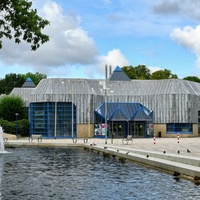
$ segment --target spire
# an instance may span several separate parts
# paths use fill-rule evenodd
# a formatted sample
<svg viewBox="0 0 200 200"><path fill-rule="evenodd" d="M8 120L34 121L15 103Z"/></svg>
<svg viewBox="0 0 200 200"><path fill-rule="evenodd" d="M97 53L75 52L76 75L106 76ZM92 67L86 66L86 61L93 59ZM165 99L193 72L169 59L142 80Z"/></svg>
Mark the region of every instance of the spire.
<svg viewBox="0 0 200 200"><path fill-rule="evenodd" d="M32 88L36 87L31 78L29 77L28 77L25 82L22 86L22 88Z"/></svg>
<svg viewBox="0 0 200 200"><path fill-rule="evenodd" d="M110 77L109 78L110 81L130 81L131 80L123 71L119 66L117 66Z"/></svg>

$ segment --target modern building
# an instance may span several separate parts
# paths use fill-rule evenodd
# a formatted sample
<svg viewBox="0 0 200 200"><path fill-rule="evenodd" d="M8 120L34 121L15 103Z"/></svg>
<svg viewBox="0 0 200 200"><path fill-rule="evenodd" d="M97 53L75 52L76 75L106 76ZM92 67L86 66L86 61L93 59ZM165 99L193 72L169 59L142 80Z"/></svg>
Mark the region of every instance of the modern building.
<svg viewBox="0 0 200 200"><path fill-rule="evenodd" d="M200 129L200 83L177 79L157 80L130 80L120 68L116 67L112 73L110 72L109 77L104 80L84 79L52 78L43 79L36 87L30 83L31 79L28 79L29 83L20 88L14 88L11 93L22 97L29 108L30 118L30 135L35 134L42 134L43 137L54 138L95 137L108 137L123 138L129 135L136 137L153 137L154 133L158 137L177 137L178 132L181 137L195 137L199 135Z"/></svg>

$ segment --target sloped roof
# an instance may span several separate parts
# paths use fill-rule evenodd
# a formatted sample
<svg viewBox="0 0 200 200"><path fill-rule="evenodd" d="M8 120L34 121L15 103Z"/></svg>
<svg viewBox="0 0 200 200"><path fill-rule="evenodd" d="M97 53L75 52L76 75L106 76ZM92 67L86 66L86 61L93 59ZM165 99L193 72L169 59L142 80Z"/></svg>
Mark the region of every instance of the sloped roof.
<svg viewBox="0 0 200 200"><path fill-rule="evenodd" d="M117 66L109 78L110 81L130 81L131 80L123 71L119 66Z"/></svg>
<svg viewBox="0 0 200 200"><path fill-rule="evenodd" d="M26 87L27 88L33 88L37 86L35 85L30 77L28 77L25 82L22 86L22 88Z"/></svg>
<svg viewBox="0 0 200 200"><path fill-rule="evenodd" d="M152 117L153 111L152 111L143 105L139 103L119 103L108 102L107 105L107 117L109 120L116 121L145 121L152 120ZM95 111L95 113L104 119L105 119L105 103L102 103Z"/></svg>

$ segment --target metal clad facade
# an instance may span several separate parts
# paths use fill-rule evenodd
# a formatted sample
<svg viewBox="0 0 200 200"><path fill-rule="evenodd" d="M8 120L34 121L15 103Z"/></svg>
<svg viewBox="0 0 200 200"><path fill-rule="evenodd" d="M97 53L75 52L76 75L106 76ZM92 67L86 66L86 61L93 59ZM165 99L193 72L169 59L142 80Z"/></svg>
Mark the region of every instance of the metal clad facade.
<svg viewBox="0 0 200 200"><path fill-rule="evenodd" d="M20 96L26 101L27 105L31 102L72 102L76 105L77 111L77 124L86 124L93 123L94 119L94 111L104 100L105 91L103 89L105 86L110 89L107 97L108 102L137 102L142 104L154 112L154 123L198 123L198 110L200 110L200 84L189 81L176 79L168 80L143 80L121 81L96 80L78 79L71 79L55 78L57 79L50 78L50 79L42 79L36 88L14 88L11 94L16 94Z"/></svg>

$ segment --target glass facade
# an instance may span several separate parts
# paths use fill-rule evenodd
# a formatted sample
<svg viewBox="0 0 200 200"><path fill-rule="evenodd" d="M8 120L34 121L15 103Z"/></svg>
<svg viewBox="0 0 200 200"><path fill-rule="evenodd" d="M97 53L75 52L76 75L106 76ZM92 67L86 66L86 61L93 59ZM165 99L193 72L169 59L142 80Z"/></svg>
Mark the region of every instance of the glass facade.
<svg viewBox="0 0 200 200"><path fill-rule="evenodd" d="M41 134L43 138L44 137L51 138L72 138L77 136L76 119L76 106L70 102L38 102L34 103L30 103L30 135L34 135Z"/></svg>
<svg viewBox="0 0 200 200"><path fill-rule="evenodd" d="M186 133L188 134L192 134L193 130L192 125L191 123L168 123L166 127L167 127L167 134L168 134L172 133L170 134L178 133L182 134Z"/></svg>

